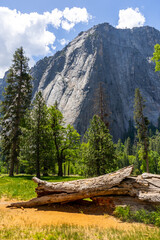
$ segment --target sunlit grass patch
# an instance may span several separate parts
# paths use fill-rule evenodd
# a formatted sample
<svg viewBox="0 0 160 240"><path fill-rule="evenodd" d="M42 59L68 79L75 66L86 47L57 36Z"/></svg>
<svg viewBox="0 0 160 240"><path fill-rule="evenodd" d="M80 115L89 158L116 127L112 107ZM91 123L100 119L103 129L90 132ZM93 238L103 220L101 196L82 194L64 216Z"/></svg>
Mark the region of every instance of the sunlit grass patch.
<svg viewBox="0 0 160 240"><path fill-rule="evenodd" d="M3 176L0 176L0 198L4 197L8 199L9 199L28 200L32 198L36 197L35 188L38 185L32 181L32 177L34 176L28 175L20 175L12 177L5 176L1 175ZM81 177L75 176L67 177L47 176L49 177L43 177L40 179L47 181L51 181L55 182L62 181L70 181L79 179L83 178Z"/></svg>
<svg viewBox="0 0 160 240"><path fill-rule="evenodd" d="M27 240L99 240L97 239L106 240L144 240L148 239L153 240L159 240L160 238L160 230L155 228L155 229L146 228L144 229L137 228L129 231L115 229L109 228L111 229L101 229L93 227L88 227L86 228L72 225L62 224L64 225L54 226L50 226L36 227L32 225L25 227L18 226L13 228L4 229L0 229L0 239L15 240L23 239Z"/></svg>

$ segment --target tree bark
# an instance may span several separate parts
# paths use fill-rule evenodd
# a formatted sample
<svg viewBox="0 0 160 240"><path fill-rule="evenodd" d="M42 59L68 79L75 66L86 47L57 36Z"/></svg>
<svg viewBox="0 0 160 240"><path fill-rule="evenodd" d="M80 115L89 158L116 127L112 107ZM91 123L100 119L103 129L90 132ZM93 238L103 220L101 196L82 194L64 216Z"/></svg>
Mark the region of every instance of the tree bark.
<svg viewBox="0 0 160 240"><path fill-rule="evenodd" d="M12 146L11 151L10 167L9 177L10 175L10 177L14 176L14 171L15 165L17 161L17 144L18 136L17 138L18 127L17 126L15 132L16 132Z"/></svg>
<svg viewBox="0 0 160 240"><path fill-rule="evenodd" d="M62 162L62 160L59 156L58 163L58 176L62 177L63 175Z"/></svg>
<svg viewBox="0 0 160 240"><path fill-rule="evenodd" d="M160 175L145 173L136 177L131 177L130 175L133 169L133 166L129 166L112 173L97 177L93 178L78 180L67 182L51 182L43 181L35 177L32 180L38 184L38 186L36 189L37 197L27 202L23 202L13 203L9 206L14 207L34 207L47 204L54 203L65 203L87 198L90 198L101 205L103 203L112 208L112 205L116 205L121 203L130 205L135 207L137 203L141 207L146 207L144 208L159 206L160 204Z"/></svg>
<svg viewBox="0 0 160 240"><path fill-rule="evenodd" d="M35 177L33 179L34 182L38 183L38 187L36 188L36 192L38 197L31 200L27 202L15 203L11 204L11 206L20 207L32 207L46 204L50 203L65 202L73 201L81 199L88 198L101 195L106 195L111 187L119 185L121 181L130 175L133 169L133 165L128 167L124 168L112 173L97 177L93 178L78 180L66 182L58 182L50 183L52 182L43 181Z"/></svg>
<svg viewBox="0 0 160 240"><path fill-rule="evenodd" d="M63 175L66 176L66 163L64 163L64 168Z"/></svg>
<svg viewBox="0 0 160 240"><path fill-rule="evenodd" d="M40 103L38 103L38 114L37 129L36 144L36 175L39 179L40 177Z"/></svg>
<svg viewBox="0 0 160 240"><path fill-rule="evenodd" d="M14 161L11 157L10 164L9 176L11 177L14 176Z"/></svg>
<svg viewBox="0 0 160 240"><path fill-rule="evenodd" d="M70 160L68 163L68 177L70 174Z"/></svg>

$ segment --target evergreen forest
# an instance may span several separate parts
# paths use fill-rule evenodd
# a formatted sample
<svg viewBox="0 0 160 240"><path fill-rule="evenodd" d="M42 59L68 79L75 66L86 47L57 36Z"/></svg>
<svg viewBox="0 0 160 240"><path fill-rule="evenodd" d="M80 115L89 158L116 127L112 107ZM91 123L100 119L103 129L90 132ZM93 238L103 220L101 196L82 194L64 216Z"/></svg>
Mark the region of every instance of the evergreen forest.
<svg viewBox="0 0 160 240"><path fill-rule="evenodd" d="M78 175L85 177L102 175L116 170L132 164L134 165L134 170L133 174L136 175L146 172L160 174L160 116L156 127L151 123L145 115L145 100L142 95L140 89L135 89L134 110L134 118L130 120L128 130L124 135L123 139L119 139L117 143L113 142L112 137L110 133L109 118L110 113L107 107L107 102L104 102L104 95L102 85L100 84L96 94L98 94L100 99L95 105L95 114L90 121L90 124L84 136L80 136L73 126L65 124L63 116L58 107L57 101L53 106L47 106L44 99L41 91L37 92L33 100L32 97L32 80L28 64L29 59L25 55L23 48L21 47L14 52L13 59L7 78L7 86L3 94L3 99L1 103L1 131L0 148L1 152L0 159L0 173L7 174L10 176L21 173L35 175L39 178L42 176L55 175L61 176ZM160 47L157 43L152 60L156 63L155 71L160 71Z"/></svg>

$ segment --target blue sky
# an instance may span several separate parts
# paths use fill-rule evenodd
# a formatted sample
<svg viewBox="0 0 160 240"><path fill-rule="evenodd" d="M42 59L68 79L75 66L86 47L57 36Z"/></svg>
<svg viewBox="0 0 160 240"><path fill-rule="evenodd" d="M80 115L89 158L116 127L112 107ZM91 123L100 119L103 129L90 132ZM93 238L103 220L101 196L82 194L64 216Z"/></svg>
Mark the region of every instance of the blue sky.
<svg viewBox="0 0 160 240"><path fill-rule="evenodd" d="M0 25L1 23L0 32L0 77L2 77L4 73L11 64L12 55L17 47L23 46L27 55L30 59L30 66L34 65L35 61L45 56L53 55L56 51L61 49L70 41L77 36L79 32L84 31L100 23L107 22L111 24L112 26L120 28L130 28L148 25L160 30L160 0L26 0L0 0Z"/></svg>

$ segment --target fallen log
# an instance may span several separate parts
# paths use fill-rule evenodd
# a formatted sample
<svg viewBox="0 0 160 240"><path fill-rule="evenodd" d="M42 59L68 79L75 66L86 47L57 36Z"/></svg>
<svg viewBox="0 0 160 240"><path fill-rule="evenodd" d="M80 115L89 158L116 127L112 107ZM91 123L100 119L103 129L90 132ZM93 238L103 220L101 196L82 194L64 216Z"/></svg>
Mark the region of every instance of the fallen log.
<svg viewBox="0 0 160 240"><path fill-rule="evenodd" d="M70 181L66 182L51 182L43 181L35 177L33 179L34 182L38 183L38 187L36 189L37 196L40 197L46 195L54 194L59 193L57 194L66 193L70 194L77 193L81 193L85 194L86 193L90 193L98 191L98 192L107 190L116 185L117 185L124 179L131 174L132 170L133 170L133 166L129 166L129 167L124 168L117 171L113 173L111 173L97 177L79 180Z"/></svg>
<svg viewBox="0 0 160 240"><path fill-rule="evenodd" d="M103 201L107 207L112 208L118 205L128 205L128 204L134 208L137 206L137 209L143 207L147 209L152 208L160 204L160 175L145 173L136 177L132 177L130 176L134 166L129 166L112 173L97 177L93 178L78 180L67 182L51 182L43 181L37 178L33 178L33 181L37 183L38 187L36 188L37 198L32 199L26 202L22 202L12 203L9 207L36 207L42 205L54 203L62 203L71 202L87 198L91 198L95 202L100 205Z"/></svg>
<svg viewBox="0 0 160 240"><path fill-rule="evenodd" d="M109 210L113 209L117 206L121 205L123 206L130 205L131 209L134 210L138 210L142 208L149 210L153 210L154 209L158 206L160 206L160 175L146 173L143 174L137 177L128 177L123 180L118 186L112 188L104 195L99 196L95 196L91 198L95 203L99 205L103 205L108 206Z"/></svg>
<svg viewBox="0 0 160 240"><path fill-rule="evenodd" d="M60 182L52 183L45 181L43 181L37 178L33 178L33 179L37 184L38 182L38 187L36 188L36 192L38 197L26 202L21 202L13 203L9 206L12 207L34 207L51 203L75 201L76 200L98 196L103 195L107 195L107 193L112 187L117 186L121 183L123 179L124 179L130 175L133 169L133 165L128 167L124 168L112 173L97 177L93 178L78 180L67 182Z"/></svg>

